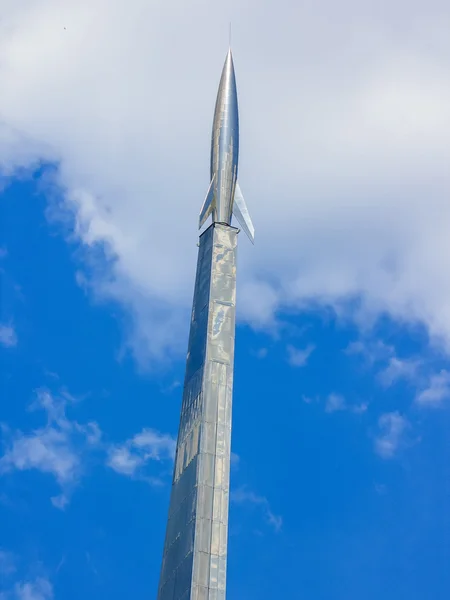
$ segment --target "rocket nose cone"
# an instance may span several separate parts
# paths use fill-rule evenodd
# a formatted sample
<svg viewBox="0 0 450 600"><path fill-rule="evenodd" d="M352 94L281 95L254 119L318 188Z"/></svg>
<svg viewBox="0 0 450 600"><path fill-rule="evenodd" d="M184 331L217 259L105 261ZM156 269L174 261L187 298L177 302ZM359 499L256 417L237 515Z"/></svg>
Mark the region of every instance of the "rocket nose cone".
<svg viewBox="0 0 450 600"><path fill-rule="evenodd" d="M223 79L227 82L228 85L233 81L235 76L234 73L234 67L232 55L231 51L231 47L228 51L224 65L222 75Z"/></svg>
<svg viewBox="0 0 450 600"><path fill-rule="evenodd" d="M233 59L231 49L230 47L229 49L226 56L225 64L224 66L225 70L230 71L234 70Z"/></svg>

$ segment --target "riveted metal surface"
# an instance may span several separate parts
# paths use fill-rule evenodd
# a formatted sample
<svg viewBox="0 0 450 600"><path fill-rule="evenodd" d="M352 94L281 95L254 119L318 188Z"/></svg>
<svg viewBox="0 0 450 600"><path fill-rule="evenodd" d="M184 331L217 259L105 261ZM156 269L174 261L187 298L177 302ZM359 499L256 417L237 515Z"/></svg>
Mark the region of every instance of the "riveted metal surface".
<svg viewBox="0 0 450 600"><path fill-rule="evenodd" d="M231 427L235 322L236 252L237 230L225 224L215 223L200 236L200 243L182 405L169 512L158 596L158 600L225 600Z"/></svg>

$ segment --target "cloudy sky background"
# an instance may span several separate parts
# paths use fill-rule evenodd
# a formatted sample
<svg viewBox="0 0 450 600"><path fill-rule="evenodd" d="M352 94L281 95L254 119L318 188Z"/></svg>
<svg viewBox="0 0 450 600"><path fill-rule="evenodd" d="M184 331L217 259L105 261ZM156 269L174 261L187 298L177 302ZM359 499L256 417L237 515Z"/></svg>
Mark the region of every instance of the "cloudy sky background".
<svg viewBox="0 0 450 600"><path fill-rule="evenodd" d="M139 497L140 523L166 511L196 258L197 216L209 183L210 132L216 91L227 48L230 19L240 106L240 183L256 228L256 246L239 239L238 346L236 358L234 540L234 559L230 558L230 598L275 597L277 586L255 590L254 576L266 559L274 581L287 580L292 565L319 557L324 569L336 569L332 598L347 598L368 588L383 594L394 585L418 600L433 580L433 599L447 598L450 589L444 566L450 551L448 499L448 398L450 394L450 175L450 9L444 1L342 2L156 2L109 0L0 0L0 155L2 206L0 342L4 369L2 413L2 510L20 520L34 514L32 531L18 536L15 526L0 544L5 598L112 597L129 589L153 597L164 529L161 524L144 552L138 518L127 542L135 543L143 571L119 570L120 544L97 547L97 561L104 561L103 585L95 579L89 542L93 529L91 507L101 484L116 492L118 513ZM47 541L43 520L71 536L77 521L85 535L72 539L73 557L58 568L64 552L55 532ZM330 598L317 565L313 575L303 578L303 592ZM96 527L116 539L117 515L111 507L111 520ZM82 567L94 578L79 589L71 578ZM258 546L260 537L286 559L284 564ZM251 532L241 533L249 505L255 509ZM293 517L303 511L310 516L309 530ZM345 482L335 481L333 453ZM260 430L247 434L257 411ZM55 488L45 495L39 476ZM101 470L94 482L86 464ZM325 529L332 518L345 529ZM339 560L341 547L347 547L348 563ZM368 564L356 563L362 547ZM380 572L364 567L377 559ZM285 582L284 597L296 597ZM307 489L311 497L293 501ZM281 414L272 424L274 405Z"/></svg>

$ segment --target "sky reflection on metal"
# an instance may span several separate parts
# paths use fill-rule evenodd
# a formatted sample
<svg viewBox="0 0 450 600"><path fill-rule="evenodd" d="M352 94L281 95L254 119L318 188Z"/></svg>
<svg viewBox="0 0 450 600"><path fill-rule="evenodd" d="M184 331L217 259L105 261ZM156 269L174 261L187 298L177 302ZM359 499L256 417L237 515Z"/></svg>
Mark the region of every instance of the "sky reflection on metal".
<svg viewBox="0 0 450 600"><path fill-rule="evenodd" d="M254 228L243 196L237 179L238 175L239 145L239 124L237 91L233 60L231 50L229 49L222 72L216 101L212 131L211 154L210 182L206 197L199 216L199 228L201 228L209 216L212 215L212 221L231 225L232 213L251 241L254 242Z"/></svg>

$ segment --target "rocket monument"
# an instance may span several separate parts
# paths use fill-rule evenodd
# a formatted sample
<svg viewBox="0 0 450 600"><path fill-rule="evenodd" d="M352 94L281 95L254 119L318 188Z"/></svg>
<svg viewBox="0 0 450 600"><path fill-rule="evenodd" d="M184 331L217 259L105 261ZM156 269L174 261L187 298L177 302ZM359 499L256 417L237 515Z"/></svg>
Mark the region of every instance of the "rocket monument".
<svg viewBox="0 0 450 600"><path fill-rule="evenodd" d="M225 600L227 552L232 403L235 327L237 229L231 225L232 214L253 243L254 229L238 181L239 131L237 92L232 54L229 49L223 68L215 108L212 133L210 183L199 217L199 229L211 215L213 223L200 235L198 256L183 395L169 510L157 600Z"/></svg>

